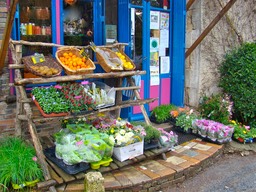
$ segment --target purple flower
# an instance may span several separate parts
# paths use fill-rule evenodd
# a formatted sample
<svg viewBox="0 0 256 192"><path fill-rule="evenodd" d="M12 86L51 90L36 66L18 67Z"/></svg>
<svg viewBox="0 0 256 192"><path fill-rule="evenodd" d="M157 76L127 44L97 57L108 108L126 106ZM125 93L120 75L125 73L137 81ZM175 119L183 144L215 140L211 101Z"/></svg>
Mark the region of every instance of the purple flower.
<svg viewBox="0 0 256 192"><path fill-rule="evenodd" d="M82 85L86 85L89 84L89 81L82 81L81 83Z"/></svg>

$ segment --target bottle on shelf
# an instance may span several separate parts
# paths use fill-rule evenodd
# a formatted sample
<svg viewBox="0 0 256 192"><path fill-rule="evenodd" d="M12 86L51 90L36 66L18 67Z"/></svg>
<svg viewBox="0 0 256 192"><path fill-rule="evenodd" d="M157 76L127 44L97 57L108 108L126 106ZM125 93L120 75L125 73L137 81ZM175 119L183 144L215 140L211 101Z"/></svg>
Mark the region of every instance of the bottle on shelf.
<svg viewBox="0 0 256 192"><path fill-rule="evenodd" d="M46 35L46 28L47 27L43 26L41 28L41 33L42 35Z"/></svg>
<svg viewBox="0 0 256 192"><path fill-rule="evenodd" d="M33 34L33 30L32 23L29 23L27 27L27 35L32 35Z"/></svg>
<svg viewBox="0 0 256 192"><path fill-rule="evenodd" d="M22 23L21 23L20 27L20 31L21 35L27 35L27 33L26 24Z"/></svg>

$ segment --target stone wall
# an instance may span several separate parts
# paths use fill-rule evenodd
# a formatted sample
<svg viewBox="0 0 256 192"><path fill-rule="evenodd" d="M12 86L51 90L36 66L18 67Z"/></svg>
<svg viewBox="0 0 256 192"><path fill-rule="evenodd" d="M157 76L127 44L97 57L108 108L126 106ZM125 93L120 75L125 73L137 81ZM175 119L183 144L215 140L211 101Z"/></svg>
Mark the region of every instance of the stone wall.
<svg viewBox="0 0 256 192"><path fill-rule="evenodd" d="M235 3L227 13L218 23L201 43L187 59L186 64L185 104L196 107L198 105L200 97L204 94L208 96L215 93L222 92L218 86L219 77L218 68L221 63L226 52L237 46L242 42L255 41L256 39L256 32L255 34L256 26L256 0L237 0ZM188 49L210 23L219 13L229 0L196 0L187 13L187 47Z"/></svg>

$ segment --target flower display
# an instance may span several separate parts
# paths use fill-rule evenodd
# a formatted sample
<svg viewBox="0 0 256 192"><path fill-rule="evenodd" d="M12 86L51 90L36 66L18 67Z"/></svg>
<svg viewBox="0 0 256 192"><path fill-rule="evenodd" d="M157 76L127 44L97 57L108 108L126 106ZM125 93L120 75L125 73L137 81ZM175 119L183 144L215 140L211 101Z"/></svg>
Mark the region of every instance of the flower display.
<svg viewBox="0 0 256 192"><path fill-rule="evenodd" d="M212 121L214 120L200 119L196 119L193 124L193 126L196 130L197 129L199 135L203 136L201 137L206 137L211 140L214 141L220 142L221 143L226 142L231 140L232 135L234 131L234 129L232 126L228 126L218 122Z"/></svg>
<svg viewBox="0 0 256 192"><path fill-rule="evenodd" d="M81 84L77 83L73 83L67 82L69 83L63 83L59 85L55 86L55 88L58 88L63 93L65 97L68 102L71 112L78 112L90 110L90 109L95 107L95 102L91 96L84 91L84 87Z"/></svg>
<svg viewBox="0 0 256 192"><path fill-rule="evenodd" d="M110 135L109 137L115 142L115 147L119 147L142 141L144 137L146 134L144 127L140 125L133 125L129 122L120 118L116 119L113 119L105 116L102 116L98 117L89 117L87 122L91 124L101 132L104 132Z"/></svg>
<svg viewBox="0 0 256 192"><path fill-rule="evenodd" d="M174 146L178 143L178 138L177 134L172 131L169 132L165 130L162 128L158 128L158 129L161 133L160 141L161 145L165 146L166 147L172 148Z"/></svg>
<svg viewBox="0 0 256 192"><path fill-rule="evenodd" d="M241 143L249 143L253 142L253 139L256 138L256 129L254 129L249 126L244 125L233 120L231 121L233 128L234 126L234 131L233 138Z"/></svg>

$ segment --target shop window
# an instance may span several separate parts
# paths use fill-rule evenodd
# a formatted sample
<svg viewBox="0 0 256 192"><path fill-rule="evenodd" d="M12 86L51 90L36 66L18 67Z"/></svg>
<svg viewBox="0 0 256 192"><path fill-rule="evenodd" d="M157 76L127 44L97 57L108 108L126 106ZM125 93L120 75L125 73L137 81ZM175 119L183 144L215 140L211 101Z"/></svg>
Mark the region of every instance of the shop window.
<svg viewBox="0 0 256 192"><path fill-rule="evenodd" d="M150 0L150 3L152 7L162 8L169 9L169 0Z"/></svg>
<svg viewBox="0 0 256 192"><path fill-rule="evenodd" d="M135 20L134 23L134 27L132 27L132 33L131 37L132 41L132 58L136 66L136 69L141 70L142 70L142 64L143 60L142 49L143 49L142 44L143 46L142 29L143 24L142 15L142 10L138 9L134 9L134 13L132 10L132 12L134 15Z"/></svg>
<svg viewBox="0 0 256 192"><path fill-rule="evenodd" d="M131 4L136 5L142 5L142 1L144 0L131 0Z"/></svg>
<svg viewBox="0 0 256 192"><path fill-rule="evenodd" d="M106 43L113 43L116 39L117 41L117 17L117 0L109 0L104 3L106 3L105 14L105 29Z"/></svg>
<svg viewBox="0 0 256 192"><path fill-rule="evenodd" d="M94 3L83 0L64 0L63 4L64 18L64 44L67 45L75 45L79 46L88 45L90 41L93 41L93 4Z"/></svg>
<svg viewBox="0 0 256 192"><path fill-rule="evenodd" d="M34 42L52 42L51 27L51 1L49 0L39 1L41 0L20 0L19 3L20 25L20 36L21 40L29 41ZM35 52L39 52L44 54L47 55L52 53L52 49L48 47L36 46L23 46L22 49L23 56L31 55L35 53Z"/></svg>

